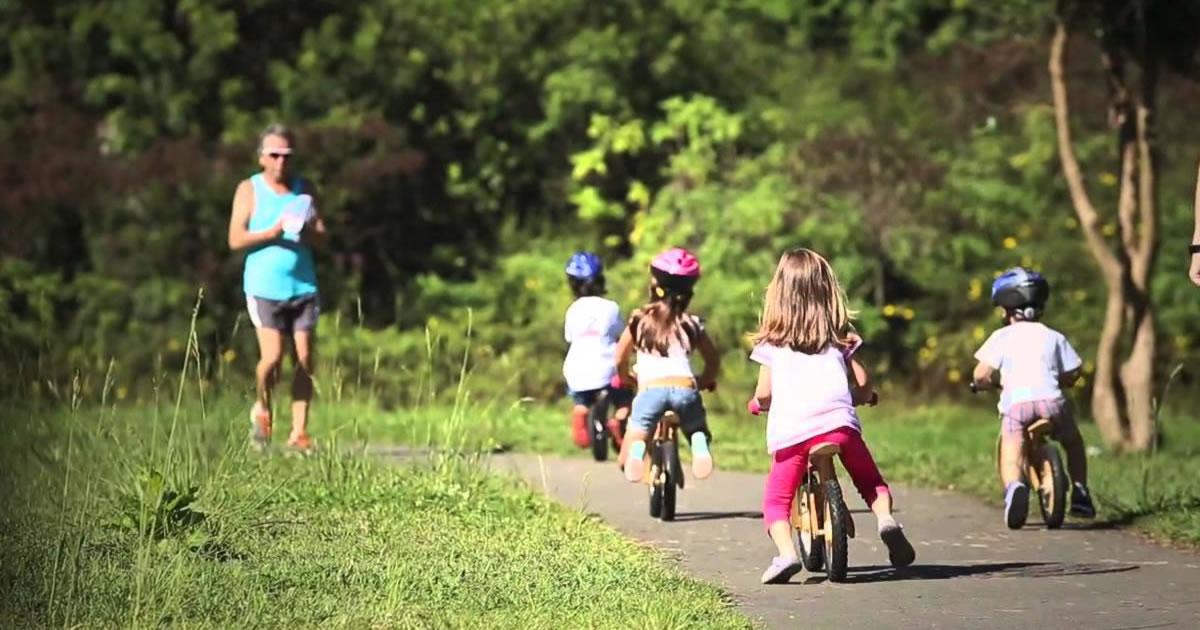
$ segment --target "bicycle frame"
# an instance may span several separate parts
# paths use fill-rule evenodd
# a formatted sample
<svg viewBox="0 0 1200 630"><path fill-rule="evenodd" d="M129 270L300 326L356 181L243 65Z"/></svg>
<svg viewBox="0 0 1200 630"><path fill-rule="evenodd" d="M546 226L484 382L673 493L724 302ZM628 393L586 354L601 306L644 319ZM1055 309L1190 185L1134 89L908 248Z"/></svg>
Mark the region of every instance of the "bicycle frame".
<svg viewBox="0 0 1200 630"><path fill-rule="evenodd" d="M834 458L841 453L836 444L824 443L816 445L810 450L806 474L806 478L816 479L814 484L802 483L797 489L797 495L792 505L791 522L794 528L803 536L808 536L810 540L823 536L832 536L830 507L825 500L823 487L826 480L837 480ZM852 539L856 533L852 516L848 523L848 534Z"/></svg>

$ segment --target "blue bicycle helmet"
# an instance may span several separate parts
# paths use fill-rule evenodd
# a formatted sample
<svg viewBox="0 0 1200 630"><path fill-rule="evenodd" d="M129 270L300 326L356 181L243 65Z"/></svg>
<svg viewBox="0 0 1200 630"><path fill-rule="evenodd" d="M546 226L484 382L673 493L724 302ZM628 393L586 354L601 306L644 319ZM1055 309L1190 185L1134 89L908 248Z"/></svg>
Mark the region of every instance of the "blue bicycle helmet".
<svg viewBox="0 0 1200 630"><path fill-rule="evenodd" d="M565 272L568 277L579 280L589 280L598 277L603 273L603 265L601 259L595 254L589 251L580 251L573 254L568 261L565 268Z"/></svg>
<svg viewBox="0 0 1200 630"><path fill-rule="evenodd" d="M1006 271L993 281L991 293L991 299L993 304L1009 310L1031 307L1037 310L1041 310L1049 298L1050 290L1049 283L1040 273L1020 267L1015 267Z"/></svg>

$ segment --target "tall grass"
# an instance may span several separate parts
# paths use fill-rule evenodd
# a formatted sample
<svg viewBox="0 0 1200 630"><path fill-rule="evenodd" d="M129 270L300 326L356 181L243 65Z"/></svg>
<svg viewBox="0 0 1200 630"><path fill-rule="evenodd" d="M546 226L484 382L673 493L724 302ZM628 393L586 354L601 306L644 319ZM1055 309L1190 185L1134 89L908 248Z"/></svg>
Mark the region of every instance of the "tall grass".
<svg viewBox="0 0 1200 630"><path fill-rule="evenodd" d="M480 470L472 440L478 420L494 415L471 396L471 370L464 352L455 382L442 384L435 379L436 336L430 333L418 411L430 417L410 441L426 446L428 454L397 465L363 455L366 436L398 414L380 411L365 371L378 369L378 360L331 350L324 360L313 423L320 448L311 458L290 458L274 451L259 455L247 448L250 376L203 355L195 327L200 295L176 370L155 376L142 403L113 395L121 387L110 362L102 381L81 372L65 387L49 382L50 396L31 396L0 410L7 439L0 443L0 498L7 507L0 516L0 627L293 626L380 627L626 627L630 625L746 627L721 593L662 567L656 555L630 543L593 519L557 506L511 480L493 478Z"/></svg>

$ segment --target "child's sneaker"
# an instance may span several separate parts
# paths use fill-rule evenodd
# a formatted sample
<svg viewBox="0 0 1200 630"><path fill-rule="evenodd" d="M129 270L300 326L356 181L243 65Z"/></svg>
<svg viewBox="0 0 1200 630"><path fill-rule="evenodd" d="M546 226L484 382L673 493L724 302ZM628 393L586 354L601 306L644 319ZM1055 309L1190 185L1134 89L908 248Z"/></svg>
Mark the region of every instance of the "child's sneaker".
<svg viewBox="0 0 1200 630"><path fill-rule="evenodd" d="M1071 494L1070 508L1069 512L1072 516L1091 519L1095 517L1096 511L1088 489L1083 485L1079 483L1074 483Z"/></svg>
<svg viewBox="0 0 1200 630"><path fill-rule="evenodd" d="M251 433L250 437L252 445L260 449L265 449L269 444L271 436L272 426L272 418L269 410L265 408L257 401L253 406L250 412Z"/></svg>
<svg viewBox="0 0 1200 630"><path fill-rule="evenodd" d="M644 472L644 459L646 446L645 442L640 440L631 443L627 457L624 466L624 475L627 481L632 482L638 482L642 480Z"/></svg>
<svg viewBox="0 0 1200 630"><path fill-rule="evenodd" d="M587 448L590 444L590 437L588 427L588 411L586 408L581 410L573 410L571 416L571 427L573 440L576 446L580 448Z"/></svg>
<svg viewBox="0 0 1200 630"><path fill-rule="evenodd" d="M882 541L888 549L891 566L898 568L910 565L915 561L915 551L904 534L902 526L892 517L880 518L879 527L879 534Z"/></svg>
<svg viewBox="0 0 1200 630"><path fill-rule="evenodd" d="M691 437L689 441L692 454L692 471L694 476L698 479L705 479L712 473L714 465L712 456L708 447L707 436L702 432L696 432Z"/></svg>
<svg viewBox="0 0 1200 630"><path fill-rule="evenodd" d="M787 583L791 577L798 573L802 567L798 559L792 558L791 559L776 555L761 577L762 584L780 584Z"/></svg>
<svg viewBox="0 0 1200 630"><path fill-rule="evenodd" d="M1007 527L1011 529L1019 529L1024 526L1028 515L1029 489L1023 482L1013 482L1006 488L1005 505L1005 519Z"/></svg>
<svg viewBox="0 0 1200 630"><path fill-rule="evenodd" d="M290 436L287 442L288 448L297 453L305 455L311 454L315 448L315 444L308 434L304 433L297 436Z"/></svg>

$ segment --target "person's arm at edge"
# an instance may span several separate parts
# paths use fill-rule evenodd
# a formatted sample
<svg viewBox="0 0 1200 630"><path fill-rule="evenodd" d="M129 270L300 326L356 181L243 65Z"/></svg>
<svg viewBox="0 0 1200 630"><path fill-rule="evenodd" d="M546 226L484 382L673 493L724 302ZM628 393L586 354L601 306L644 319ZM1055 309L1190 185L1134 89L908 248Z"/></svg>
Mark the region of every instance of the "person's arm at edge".
<svg viewBox="0 0 1200 630"><path fill-rule="evenodd" d="M253 209L254 202L252 185L249 180L243 180L236 190L232 205L227 241L231 250L236 251L264 244L280 237L283 233L282 219L270 228L256 232L249 231L248 226Z"/></svg>

